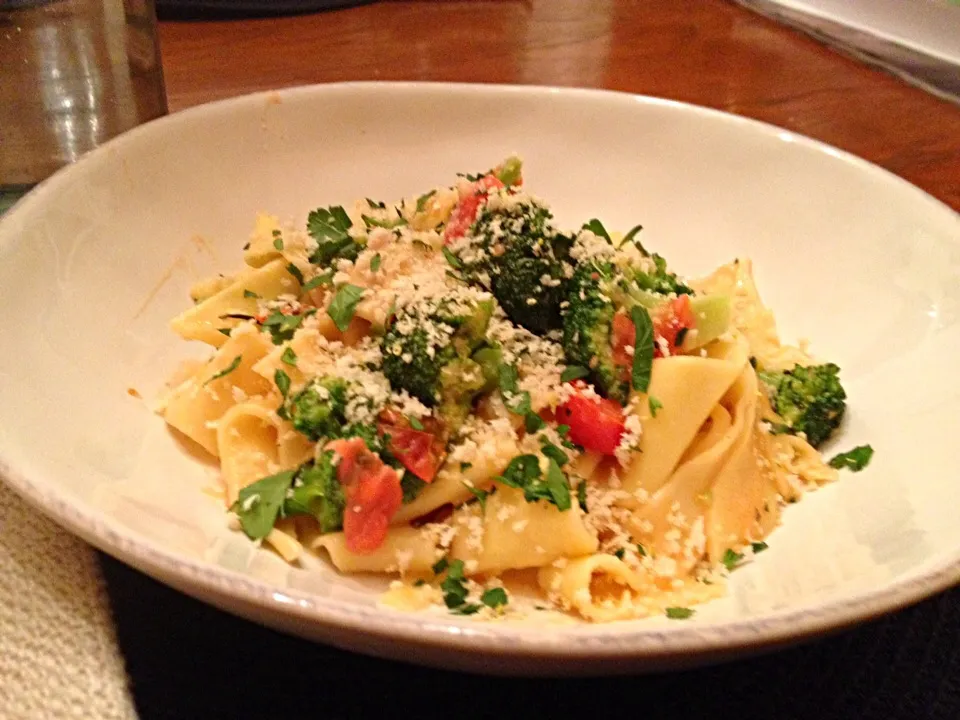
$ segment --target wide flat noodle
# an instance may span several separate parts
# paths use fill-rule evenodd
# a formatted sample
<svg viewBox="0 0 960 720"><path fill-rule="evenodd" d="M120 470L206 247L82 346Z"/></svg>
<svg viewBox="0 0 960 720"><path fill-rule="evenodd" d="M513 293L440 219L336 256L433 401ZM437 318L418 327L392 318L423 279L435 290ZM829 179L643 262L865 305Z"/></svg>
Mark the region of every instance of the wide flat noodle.
<svg viewBox="0 0 960 720"><path fill-rule="evenodd" d="M254 371L254 366L272 347L268 339L248 324L237 329L213 358L169 393L164 400L162 414L167 423L192 439L214 456L219 456L217 440L217 423L230 408L247 398L267 394L272 390L272 385ZM219 373L227 371L237 358L241 358L235 368L222 377L214 377Z"/></svg>

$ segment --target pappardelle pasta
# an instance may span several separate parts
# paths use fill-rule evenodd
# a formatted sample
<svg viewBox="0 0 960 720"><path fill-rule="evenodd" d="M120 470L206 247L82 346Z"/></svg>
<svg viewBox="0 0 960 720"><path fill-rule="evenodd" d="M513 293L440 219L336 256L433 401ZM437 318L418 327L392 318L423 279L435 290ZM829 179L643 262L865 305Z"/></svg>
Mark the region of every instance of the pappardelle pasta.
<svg viewBox="0 0 960 720"><path fill-rule="evenodd" d="M502 618L545 607L599 622L662 614L678 619L694 613L689 606L720 594L727 572L763 547L785 504L837 475L815 449L838 428L846 403L835 365L816 362L804 349L780 343L772 314L761 303L747 260L736 261L697 281L683 281L642 244L640 227L619 236L594 218L572 233L558 230L547 205L525 191L519 158L510 158L492 170L393 204L363 198L350 211L338 206L314 210L303 230L261 213L244 254L244 270L199 283L191 291L196 304L171 322L178 335L216 348L209 361L168 391L161 405L165 421L219 459L227 506L239 529L293 563L309 550L327 556L340 573L394 573L386 603L484 618ZM534 588L536 600L523 605L512 582Z"/></svg>

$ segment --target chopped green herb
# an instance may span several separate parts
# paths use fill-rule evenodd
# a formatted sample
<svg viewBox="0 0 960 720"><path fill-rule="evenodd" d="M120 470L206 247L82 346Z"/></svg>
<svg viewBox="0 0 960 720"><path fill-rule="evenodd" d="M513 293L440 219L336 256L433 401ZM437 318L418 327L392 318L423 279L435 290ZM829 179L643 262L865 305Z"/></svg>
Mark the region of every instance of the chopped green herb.
<svg viewBox="0 0 960 720"><path fill-rule="evenodd" d="M449 563L447 567L447 575L441 583L440 587L444 594L443 598L446 606L452 611L458 614L471 614L479 609L479 605L474 610L472 605L467 605L466 600L468 593L464 578L464 562L458 559Z"/></svg>
<svg viewBox="0 0 960 720"><path fill-rule="evenodd" d="M743 554L736 552L732 549L728 548L725 552L721 560L722 563L728 571L732 571L737 564L744 558Z"/></svg>
<svg viewBox="0 0 960 720"><path fill-rule="evenodd" d="M296 279L301 286L304 284L304 278L302 273L298 267L292 263L289 263L286 268L289 273Z"/></svg>
<svg viewBox="0 0 960 720"><path fill-rule="evenodd" d="M755 542L751 544L752 551L756 554L761 552L765 550L770 546L765 542Z"/></svg>
<svg viewBox="0 0 960 720"><path fill-rule="evenodd" d="M305 316L303 315L287 315L275 309L262 323L262 327L269 331L271 335L273 343L279 345L289 340L293 337L294 333L301 325Z"/></svg>
<svg viewBox="0 0 960 720"><path fill-rule="evenodd" d="M463 472L473 467L472 463L466 462L461 462L460 467L460 471Z"/></svg>
<svg viewBox="0 0 960 720"><path fill-rule="evenodd" d="M435 575L438 575L448 568L448 561L446 557L443 557L434 564L431 569Z"/></svg>
<svg viewBox="0 0 960 720"><path fill-rule="evenodd" d="M586 480L581 480L577 488L578 503L581 510L585 513L589 512L587 504L587 485Z"/></svg>
<svg viewBox="0 0 960 720"><path fill-rule="evenodd" d="M287 347L284 351L280 358L282 362L288 365L292 366L296 366L297 362L297 356L295 352L291 347Z"/></svg>
<svg viewBox="0 0 960 720"><path fill-rule="evenodd" d="M478 500L481 510L481 514L485 515L487 498L490 492L477 488L469 484L465 481L461 481L465 488Z"/></svg>
<svg viewBox="0 0 960 720"><path fill-rule="evenodd" d="M278 231L274 231L274 235L273 246L279 251L283 251L284 247L283 239L279 236Z"/></svg>
<svg viewBox="0 0 960 720"><path fill-rule="evenodd" d="M609 242L612 242L609 234L602 223L599 219L594 218L583 225L583 229L589 230L596 235L605 239Z"/></svg>
<svg viewBox="0 0 960 720"><path fill-rule="evenodd" d="M386 206L384 202L375 201L369 198L365 198L368 205L371 209L385 209Z"/></svg>
<svg viewBox="0 0 960 720"><path fill-rule="evenodd" d="M444 257L450 266L458 270L462 269L462 261L451 251L445 246L442 249L442 253Z"/></svg>
<svg viewBox="0 0 960 720"><path fill-rule="evenodd" d="M502 588L497 587L486 590L481 596L481 602L485 605L493 609L508 604L508 597L506 591Z"/></svg>
<svg viewBox="0 0 960 720"><path fill-rule="evenodd" d="M531 399L528 391L519 391L518 378L518 369L513 365L501 364L498 369L499 386L507 409L514 414L525 415L531 411Z"/></svg>
<svg viewBox="0 0 960 720"><path fill-rule="evenodd" d="M361 215L362 220L367 228L377 227L387 229L393 229L407 225L407 220L401 217L390 220L383 220L365 215Z"/></svg>
<svg viewBox="0 0 960 720"><path fill-rule="evenodd" d="M531 411L526 414L524 419L526 432L529 434L535 433L544 427L545 423L540 416Z"/></svg>
<svg viewBox="0 0 960 720"><path fill-rule="evenodd" d="M548 466L546 482L549 493L554 503L560 511L565 511L571 509L571 499L569 482L567 478L556 461L551 457L548 462Z"/></svg>
<svg viewBox="0 0 960 720"><path fill-rule="evenodd" d="M254 316L249 314L243 313L227 313L219 316L217 316L221 319L230 319L249 320L254 319Z"/></svg>
<svg viewBox="0 0 960 720"><path fill-rule="evenodd" d="M648 399L648 404L651 415L651 417L656 417L657 413L663 406L661 402L656 398L650 395Z"/></svg>
<svg viewBox="0 0 960 720"><path fill-rule="evenodd" d="M231 336L232 329L230 328L217 328L218 332L219 332L227 337Z"/></svg>
<svg viewBox="0 0 960 720"><path fill-rule="evenodd" d="M314 277L303 285L303 291L310 291L320 286L332 284L334 273L333 269L327 271Z"/></svg>
<svg viewBox="0 0 960 720"><path fill-rule="evenodd" d="M637 234L643 229L642 225L636 225L627 232L619 246L621 247L629 242L633 242L644 256L648 257L651 255L636 238Z"/></svg>
<svg viewBox="0 0 960 720"><path fill-rule="evenodd" d="M262 296L248 289L243 289L243 298L249 298L258 299Z"/></svg>
<svg viewBox="0 0 960 720"><path fill-rule="evenodd" d="M481 605L473 603L468 604L464 604L451 608L451 613L455 615L471 615L476 613L483 609Z"/></svg>
<svg viewBox="0 0 960 720"><path fill-rule="evenodd" d="M337 258L342 258L354 261L363 247L362 242L351 237L348 231L352 226L352 222L347 214L341 206L334 206L329 208L319 208L311 212L308 217L307 224L308 233L318 242L317 248L310 256L311 263L324 266L329 265L331 261Z"/></svg>
<svg viewBox="0 0 960 720"><path fill-rule="evenodd" d="M415 500L426 485L424 481L409 471L404 471L401 481L402 499L403 504L407 504Z"/></svg>
<svg viewBox="0 0 960 720"><path fill-rule="evenodd" d="M668 607L666 610L666 617L670 619L688 619L694 615L694 609L683 607Z"/></svg>
<svg viewBox="0 0 960 720"><path fill-rule="evenodd" d="M834 468L841 469L848 469L854 472L858 472L867 466L873 456L874 450L870 445L861 445L847 452L838 454L829 461L829 465Z"/></svg>
<svg viewBox="0 0 960 720"><path fill-rule="evenodd" d="M416 580L413 584L414 587L421 587L425 585L426 585L426 581L421 578Z"/></svg>
<svg viewBox="0 0 960 720"><path fill-rule="evenodd" d="M420 196L419 196L416 202L416 212L421 213L426 209L426 203L436 194L436 190L432 190Z"/></svg>
<svg viewBox="0 0 960 720"><path fill-rule="evenodd" d="M422 423L418 418L414 416L410 416L408 419L411 427L415 430L419 431L423 431L424 427Z"/></svg>
<svg viewBox="0 0 960 720"><path fill-rule="evenodd" d="M286 471L263 478L241 489L237 500L230 508L238 517L243 531L252 539L261 539L267 536L273 528L285 500L287 491L293 482L295 471Z"/></svg>
<svg viewBox="0 0 960 720"><path fill-rule="evenodd" d="M365 293L363 288L350 284L345 284L340 287L330 304L327 311L330 317L341 332L345 331L353 318L356 307Z"/></svg>
<svg viewBox="0 0 960 720"><path fill-rule="evenodd" d="M621 560L623 560L623 559L625 555L625 549L623 548L619 548L613 553L615 557Z"/></svg>
<svg viewBox="0 0 960 720"><path fill-rule="evenodd" d="M635 306L631 311L631 315L635 328L635 339L632 372L632 385L635 391L646 392L649 386L654 352L654 342L652 322L647 310L641 306Z"/></svg>
<svg viewBox="0 0 960 720"><path fill-rule="evenodd" d="M642 543L637 543L636 545L638 554L642 557L643 557L647 556L647 552L645 547Z"/></svg>
<svg viewBox="0 0 960 720"><path fill-rule="evenodd" d="M558 466L562 466L569 462L569 458L567 454L562 451L559 447L549 442L545 441L541 437L542 450L541 450L546 457L551 458L557 462Z"/></svg>
<svg viewBox="0 0 960 720"><path fill-rule="evenodd" d="M237 355L227 367L214 374L203 383L206 385L215 380L224 377L237 369L241 363L242 355Z"/></svg>
<svg viewBox="0 0 960 720"><path fill-rule="evenodd" d="M380 253L376 253L371 260L370 264L370 268L372 272L377 272L381 266L382 258Z"/></svg>
<svg viewBox="0 0 960 720"><path fill-rule="evenodd" d="M570 426L565 424L561 424L556 427L556 431L561 438L566 438L566 437L570 430Z"/></svg>
<svg viewBox="0 0 960 720"><path fill-rule="evenodd" d="M678 330L674 342L674 347L680 348L683 344L690 328L684 327Z"/></svg>
<svg viewBox="0 0 960 720"><path fill-rule="evenodd" d="M285 399L288 395L291 383L290 379L286 372L281 369L276 369L274 376L274 380L277 387L280 391L283 398Z"/></svg>
<svg viewBox="0 0 960 720"><path fill-rule="evenodd" d="M588 376L590 373L590 369L580 366L574 365L570 365L563 370L560 377L560 382L565 383Z"/></svg>

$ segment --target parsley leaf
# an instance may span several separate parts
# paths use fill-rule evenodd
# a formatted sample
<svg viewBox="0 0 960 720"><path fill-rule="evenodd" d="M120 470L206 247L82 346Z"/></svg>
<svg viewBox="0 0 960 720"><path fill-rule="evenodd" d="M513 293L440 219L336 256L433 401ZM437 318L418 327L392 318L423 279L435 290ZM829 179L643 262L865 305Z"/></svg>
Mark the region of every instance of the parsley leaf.
<svg viewBox="0 0 960 720"><path fill-rule="evenodd" d="M507 409L514 414L525 415L531 411L531 400L529 392L525 391L520 392L518 382L518 369L514 366L501 364L498 369L499 386Z"/></svg>
<svg viewBox="0 0 960 720"><path fill-rule="evenodd" d="M285 500L287 491L293 482L295 471L286 471L263 478L241 489L237 501L230 507L231 511L237 514L243 531L252 539L261 539L267 536L273 528Z"/></svg>
<svg viewBox="0 0 960 720"><path fill-rule="evenodd" d="M571 509L571 499L569 481L555 460L552 458L549 459L546 482L547 488L554 503L560 511L565 511Z"/></svg>
<svg viewBox="0 0 960 720"><path fill-rule="evenodd" d="M423 431L424 427L422 423L416 416L411 416L408 418L411 428L418 431Z"/></svg>
<svg viewBox="0 0 960 720"><path fill-rule="evenodd" d="M594 218L583 225L583 229L589 230L596 235L605 239L609 242L612 242L609 234L602 223L599 219Z"/></svg>
<svg viewBox="0 0 960 720"><path fill-rule="evenodd" d="M481 596L481 602L485 605L493 609L508 604L508 597L506 591L502 588L497 587L486 590Z"/></svg>
<svg viewBox="0 0 960 720"><path fill-rule="evenodd" d="M486 508L486 501L490 492L480 489L468 484L464 480L463 482L464 487L478 500L481 510L481 514L485 516Z"/></svg>
<svg viewBox="0 0 960 720"><path fill-rule="evenodd" d="M281 236L279 231L274 231L273 235L274 235L273 245L277 251L283 251L284 247L284 243Z"/></svg>
<svg viewBox="0 0 960 720"><path fill-rule="evenodd" d="M280 358L282 362L288 365L292 366L296 366L297 362L297 356L293 348L288 346L284 351Z"/></svg>
<svg viewBox="0 0 960 720"><path fill-rule="evenodd" d="M834 468L841 469L848 469L854 472L858 472L867 466L873 455L874 451L870 444L856 447L850 451L838 454L829 461L829 465Z"/></svg>
<svg viewBox="0 0 960 720"><path fill-rule="evenodd" d="M314 277L303 285L302 290L306 292L314 289L323 285L328 285L332 283L334 273L333 269L328 271Z"/></svg>
<svg viewBox="0 0 960 720"><path fill-rule="evenodd" d="M649 386L654 352L654 342L652 322L647 310L641 306L635 306L631 311L631 315L635 328L635 335L634 354L632 370L632 387L639 392L646 392Z"/></svg>
<svg viewBox="0 0 960 720"><path fill-rule="evenodd" d="M291 382L289 377L286 372L281 369L276 369L274 376L274 380L284 399L286 399L290 388Z"/></svg>
<svg viewBox="0 0 960 720"><path fill-rule="evenodd" d="M577 488L578 503L580 508L584 513L588 513L587 500L587 485L586 480L581 480Z"/></svg>
<svg viewBox="0 0 960 720"><path fill-rule="evenodd" d="M242 355L237 355L227 367L214 374L204 382L204 386L215 380L223 377L229 374L238 368L242 359Z"/></svg>
<svg viewBox="0 0 960 720"><path fill-rule="evenodd" d="M434 574L438 575L447 569L449 563L446 557L443 557L434 564L431 568Z"/></svg>
<svg viewBox="0 0 960 720"><path fill-rule="evenodd" d="M293 337L295 331L302 324L304 316L300 315L287 315L279 311L275 310L262 322L262 327L267 329L270 333L274 344L279 345L289 340Z"/></svg>
<svg viewBox="0 0 960 720"><path fill-rule="evenodd" d="M409 471L404 471L401 481L402 499L402 504L407 504L416 499L419 494L426 485L424 481Z"/></svg>
<svg viewBox="0 0 960 720"><path fill-rule="evenodd" d="M362 220L367 228L377 227L387 229L393 229L398 227L407 226L407 220L401 217L390 220L383 220L365 215L361 215Z"/></svg>
<svg viewBox="0 0 960 720"><path fill-rule="evenodd" d="M376 272L379 270L382 260L380 253L376 253L374 257L371 260L370 264L370 268L372 272Z"/></svg>
<svg viewBox="0 0 960 720"><path fill-rule="evenodd" d="M351 284L345 284L340 287L330 304L327 311L330 317L341 332L346 330L352 320L357 305L363 297L364 289Z"/></svg>
<svg viewBox="0 0 960 720"><path fill-rule="evenodd" d="M648 257L651 255L636 238L638 233L643 230L642 225L636 225L627 232L619 246L621 247L629 242L633 242L644 256Z"/></svg>
<svg viewBox="0 0 960 720"><path fill-rule="evenodd" d="M655 418L658 412L663 406L661 402L656 398L650 395L648 399L648 404L651 415L651 417Z"/></svg>
<svg viewBox="0 0 960 720"><path fill-rule="evenodd" d="M618 548L613 554L617 559L623 560L623 559L625 555L625 549L623 548Z"/></svg>
<svg viewBox="0 0 960 720"><path fill-rule="evenodd" d="M728 571L732 571L737 564L744 558L743 554L736 552L732 549L728 548L725 552L721 560L723 564Z"/></svg>
<svg viewBox="0 0 960 720"><path fill-rule="evenodd" d="M416 202L416 213L425 212L427 202L436 194L436 190L432 190L420 196L419 196Z"/></svg>
<svg viewBox="0 0 960 720"><path fill-rule="evenodd" d="M443 246L442 251L444 257L450 266L457 270L462 269L463 265L461 260L451 251L447 247Z"/></svg>
<svg viewBox="0 0 960 720"><path fill-rule="evenodd" d="M243 289L243 298L249 298L258 299L262 296L248 289Z"/></svg>
<svg viewBox="0 0 960 720"><path fill-rule="evenodd" d="M307 226L308 233L318 242L318 247L310 256L311 263L322 265L328 265L334 258L343 258L351 260L355 260L363 246L349 235L348 231L352 226L352 221L341 206L334 206L329 208L319 208L311 212L308 217Z"/></svg>
<svg viewBox="0 0 960 720"><path fill-rule="evenodd" d="M555 460L558 466L564 466L569 460L568 455L555 445L549 442L542 442L542 453L547 457Z"/></svg>
<svg viewBox="0 0 960 720"><path fill-rule="evenodd" d="M640 543L636 544L638 554L642 557L646 557L647 553L646 549L644 545Z"/></svg>
<svg viewBox="0 0 960 720"><path fill-rule="evenodd" d="M670 619L687 619L693 616L695 611L693 609L684 607L668 607L666 610L666 617Z"/></svg>
<svg viewBox="0 0 960 720"><path fill-rule="evenodd" d="M761 552L765 550L770 546L765 542L755 542L751 544L752 551L756 554Z"/></svg>
<svg viewBox="0 0 960 720"><path fill-rule="evenodd" d="M544 427L545 423L540 416L531 411L526 414L524 419L526 432L529 434L535 433Z"/></svg>
<svg viewBox="0 0 960 720"><path fill-rule="evenodd" d="M304 284L304 278L302 273L298 267L292 263L289 263L286 268L289 273L296 279L301 286Z"/></svg>
<svg viewBox="0 0 960 720"><path fill-rule="evenodd" d="M219 328L216 330L227 337L231 336L232 329L230 328Z"/></svg>
<svg viewBox="0 0 960 720"><path fill-rule="evenodd" d="M589 375L590 371L589 369L581 366L572 365L566 367L562 372L560 378L561 383L570 382L577 379L583 378Z"/></svg>
<svg viewBox="0 0 960 720"><path fill-rule="evenodd" d="M458 559L449 563L447 567L447 575L439 586L444 593L443 599L447 607L458 614L471 614L479 610L479 605L474 610L472 605L466 605L466 599L469 593L464 580L464 562Z"/></svg>

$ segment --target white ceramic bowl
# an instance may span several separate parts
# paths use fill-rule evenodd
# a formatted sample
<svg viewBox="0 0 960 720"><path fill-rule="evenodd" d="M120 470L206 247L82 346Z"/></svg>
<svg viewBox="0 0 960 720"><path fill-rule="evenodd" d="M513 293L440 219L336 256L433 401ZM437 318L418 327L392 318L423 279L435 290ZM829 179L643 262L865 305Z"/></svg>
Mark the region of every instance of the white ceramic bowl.
<svg viewBox="0 0 960 720"><path fill-rule="evenodd" d="M409 84L347 84L265 93L204 106L150 123L117 139L42 184L0 222L0 284L5 312L0 320L0 474L30 503L88 541L162 581L222 608L284 630L352 649L417 662L503 673L588 673L666 668L779 645L895 609L949 586L960 579L959 444L960 380L954 366L960 354L960 224L956 213L905 182L857 158L774 127L679 103L614 93L540 88ZM223 509L203 491L216 470L175 441L145 402L126 393L131 386L149 399L181 359L201 352L175 338L165 323L189 302L186 289L195 278L235 268L258 209L302 220L311 208L365 197L397 197L449 181L455 172L485 169L513 151L523 154L527 187L550 202L563 226L597 216L614 229L644 223L644 242L691 276L737 256L753 258L764 299L777 311L784 336L812 338L814 351L841 364L849 394L849 417L834 449L869 442L877 449L873 464L789 508L766 553L734 573L728 597L701 607L693 620L655 619L604 626L542 627L479 623L442 615L403 614L376 607L378 579L339 577L325 565L294 569L227 529Z"/></svg>

